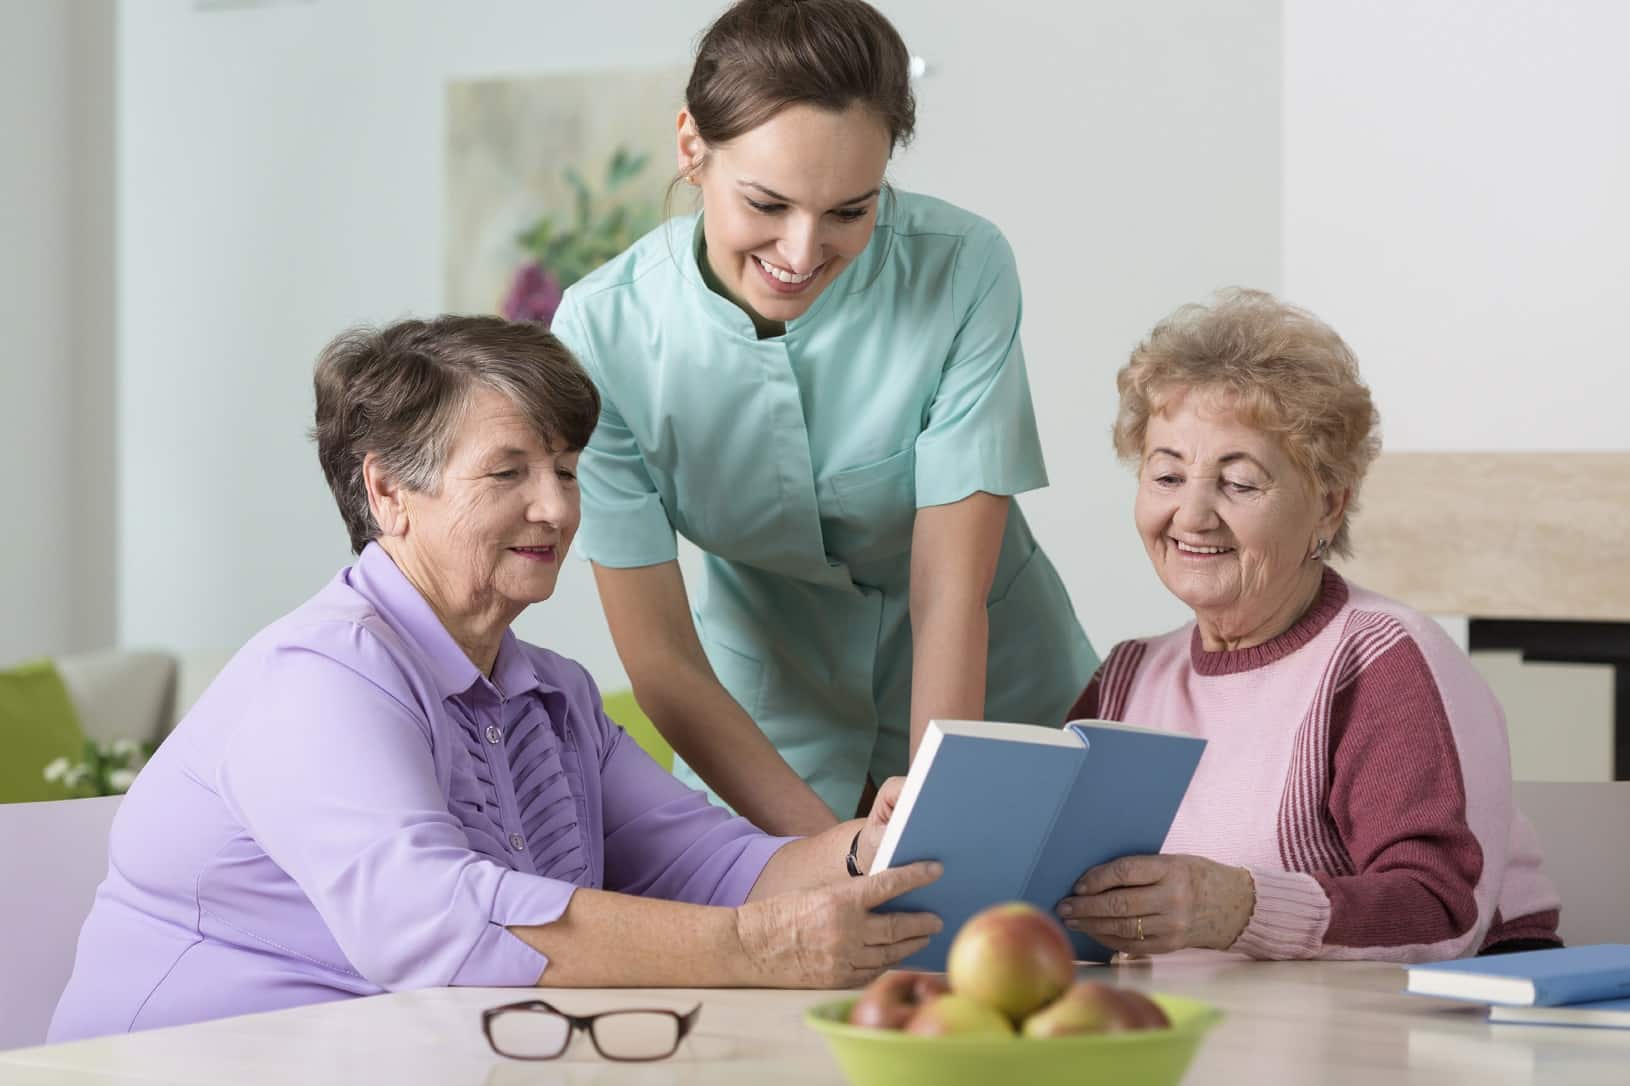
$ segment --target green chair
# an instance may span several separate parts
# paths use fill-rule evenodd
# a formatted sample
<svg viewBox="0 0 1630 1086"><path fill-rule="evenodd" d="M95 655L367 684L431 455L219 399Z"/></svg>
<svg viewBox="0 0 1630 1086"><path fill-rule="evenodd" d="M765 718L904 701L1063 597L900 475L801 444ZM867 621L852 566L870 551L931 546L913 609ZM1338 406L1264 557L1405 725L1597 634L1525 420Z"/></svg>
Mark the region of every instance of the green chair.
<svg viewBox="0 0 1630 1086"><path fill-rule="evenodd" d="M60 756L74 762L84 756L85 736L71 698L53 662L43 660L0 669L0 803L63 800L74 794L62 783L45 779L44 768Z"/></svg>
<svg viewBox="0 0 1630 1086"><path fill-rule="evenodd" d="M618 724L665 770L672 771L674 756L672 749L650 720L639 706L631 690L603 693L604 711L611 720Z"/></svg>

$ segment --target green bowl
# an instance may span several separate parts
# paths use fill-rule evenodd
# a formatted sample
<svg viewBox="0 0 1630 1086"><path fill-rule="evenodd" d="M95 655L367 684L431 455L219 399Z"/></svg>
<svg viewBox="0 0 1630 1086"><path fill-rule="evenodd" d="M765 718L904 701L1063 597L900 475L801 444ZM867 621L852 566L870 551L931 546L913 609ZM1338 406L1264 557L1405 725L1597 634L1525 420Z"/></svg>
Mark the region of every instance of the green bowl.
<svg viewBox="0 0 1630 1086"><path fill-rule="evenodd" d="M1206 1003L1177 996L1151 995L1171 1019L1171 1028L1038 1039L1023 1038L1001 1039L970 1037L928 1038L887 1030L851 1026L846 1022L853 998L825 1003L808 1010L804 1021L822 1035L852 1086L976 1086L1001 1082L1031 1086L1097 1086L1101 1084L1135 1084L1139 1086L1174 1086L1180 1081L1206 1032L1222 1019L1221 1011Z"/></svg>

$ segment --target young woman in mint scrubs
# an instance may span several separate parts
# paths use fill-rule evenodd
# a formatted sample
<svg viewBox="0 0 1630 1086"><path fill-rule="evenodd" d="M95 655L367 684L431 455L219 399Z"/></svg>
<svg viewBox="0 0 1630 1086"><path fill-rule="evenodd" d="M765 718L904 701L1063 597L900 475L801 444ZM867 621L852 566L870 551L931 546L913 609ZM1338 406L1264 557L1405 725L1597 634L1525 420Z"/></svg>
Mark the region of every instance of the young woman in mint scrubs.
<svg viewBox="0 0 1630 1086"><path fill-rule="evenodd" d="M813 833L856 811L870 783L904 772L930 718L982 718L1057 724L1097 665L1055 568L1038 546L1013 496L1047 484L1018 332L1022 302L1012 251L994 225L947 202L886 187L884 169L915 124L907 49L892 25L862 0L741 0L703 38L676 127L680 178L700 189L701 213L671 220L569 290L552 326L588 370L605 401L600 423L580 462L584 514L579 546L591 559L612 633L642 706L679 755L676 771L773 833ZM676 561L676 530L705 552L706 582L693 602Z"/></svg>

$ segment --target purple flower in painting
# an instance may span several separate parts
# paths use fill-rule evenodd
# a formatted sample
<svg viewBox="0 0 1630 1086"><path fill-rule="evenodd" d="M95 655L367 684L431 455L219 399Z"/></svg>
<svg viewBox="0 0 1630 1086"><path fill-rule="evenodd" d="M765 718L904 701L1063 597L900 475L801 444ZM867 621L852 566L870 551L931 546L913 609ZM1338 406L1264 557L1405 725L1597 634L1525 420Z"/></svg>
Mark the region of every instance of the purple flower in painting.
<svg viewBox="0 0 1630 1086"><path fill-rule="evenodd" d="M534 262L529 262L519 269L501 306L501 313L507 320L522 321L537 321L549 325L563 297L563 289L556 275Z"/></svg>

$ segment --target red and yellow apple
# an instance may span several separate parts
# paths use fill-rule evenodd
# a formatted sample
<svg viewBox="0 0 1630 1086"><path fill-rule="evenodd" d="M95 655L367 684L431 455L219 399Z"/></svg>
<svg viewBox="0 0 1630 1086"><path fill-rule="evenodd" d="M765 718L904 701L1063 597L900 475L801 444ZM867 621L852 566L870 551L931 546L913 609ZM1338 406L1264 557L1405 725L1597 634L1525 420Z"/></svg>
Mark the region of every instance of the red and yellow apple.
<svg viewBox="0 0 1630 1086"><path fill-rule="evenodd" d="M1014 1031L1011 1022L998 1010L969 996L950 993L934 997L919 1008L906 1025L905 1033L930 1037L963 1036L1013 1037Z"/></svg>
<svg viewBox="0 0 1630 1086"><path fill-rule="evenodd" d="M1121 997L1124 1017L1128 1022L1127 1029L1158 1029L1169 1028L1171 1024L1169 1017L1159 1005L1143 993L1127 989L1117 989Z"/></svg>
<svg viewBox="0 0 1630 1086"><path fill-rule="evenodd" d="M1015 902L988 907L969 919L955 936L948 955L948 974L951 990L999 1011L1015 1024L1058 997L1070 984L1074 975L1073 948L1061 925L1048 914L1027 903Z"/></svg>
<svg viewBox="0 0 1630 1086"><path fill-rule="evenodd" d="M1082 981L1074 984L1054 1001L1024 1020L1021 1033L1028 1038L1056 1037L1084 1033L1105 1033L1167 1026L1170 1022L1160 1007L1141 993L1091 981Z"/></svg>
<svg viewBox="0 0 1630 1086"><path fill-rule="evenodd" d="M922 1004L950 990L943 975L908 971L892 971L879 976L866 987L850 1009L848 1020L850 1025L894 1030L903 1029Z"/></svg>

